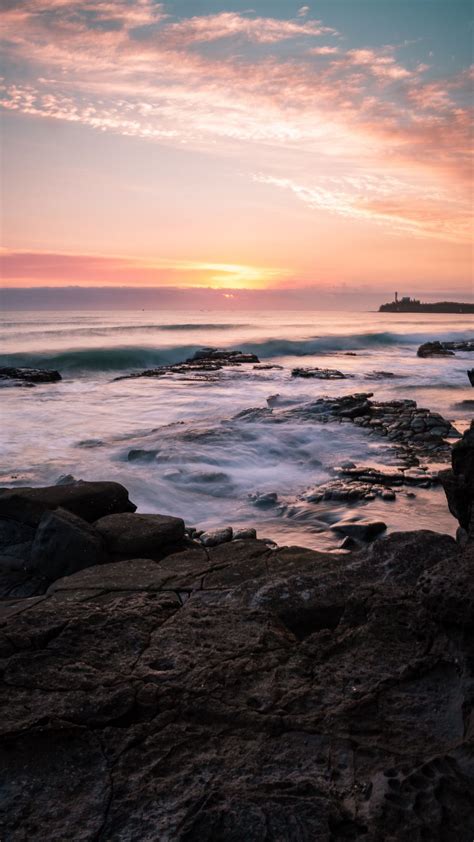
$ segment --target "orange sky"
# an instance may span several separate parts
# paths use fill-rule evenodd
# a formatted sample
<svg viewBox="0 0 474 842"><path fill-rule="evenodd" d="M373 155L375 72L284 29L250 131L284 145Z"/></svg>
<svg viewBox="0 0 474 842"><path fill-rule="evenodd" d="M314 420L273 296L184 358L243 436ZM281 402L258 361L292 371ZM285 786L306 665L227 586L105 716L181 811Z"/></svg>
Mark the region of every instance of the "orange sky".
<svg viewBox="0 0 474 842"><path fill-rule="evenodd" d="M472 295L472 196L469 41L463 0L433 3L431 15L395 16L397 3L385 5L387 19L368 14L366 0L341 0L336 14L329 3L319 3L317 20L310 9L283 2L257 4L255 12L247 12L242 4L205 8L196 16L190 3L163 4L147 0L93 0L82 4L61 0L23 0L2 13L7 62L1 97L4 119L2 275L5 286L83 285L206 286L227 289L371 284L429 295L452 288Z"/></svg>

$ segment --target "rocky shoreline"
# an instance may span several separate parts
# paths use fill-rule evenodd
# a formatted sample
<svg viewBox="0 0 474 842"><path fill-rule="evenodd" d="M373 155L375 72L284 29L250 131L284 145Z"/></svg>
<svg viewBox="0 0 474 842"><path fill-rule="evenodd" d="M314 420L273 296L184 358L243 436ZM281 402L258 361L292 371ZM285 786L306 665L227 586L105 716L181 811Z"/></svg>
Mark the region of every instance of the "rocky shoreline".
<svg viewBox="0 0 474 842"><path fill-rule="evenodd" d="M404 476L373 476L364 466L342 467L344 480L381 485L441 480L452 512L459 520L458 540L431 531L399 532L334 553L278 546L248 533L199 534L178 518L137 513L123 485L77 482L44 488L17 488L0 490L2 714L1 718L2 838L9 842L38 838L86 840L135 840L312 842L436 840L471 842L474 832L474 734L472 713L474 606L474 424L452 448L452 468L424 480L408 467ZM349 402L349 410L370 400L365 396Z"/></svg>

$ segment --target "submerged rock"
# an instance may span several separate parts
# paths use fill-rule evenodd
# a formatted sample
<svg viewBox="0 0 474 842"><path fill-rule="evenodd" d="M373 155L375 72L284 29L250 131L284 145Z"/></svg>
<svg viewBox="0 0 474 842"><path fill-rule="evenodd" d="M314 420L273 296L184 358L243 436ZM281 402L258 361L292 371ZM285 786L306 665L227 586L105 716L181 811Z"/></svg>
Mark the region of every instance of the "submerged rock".
<svg viewBox="0 0 474 842"><path fill-rule="evenodd" d="M474 340L464 340L440 342L436 340L422 344L418 349L417 354L419 357L442 356L455 356L455 351L474 352Z"/></svg>
<svg viewBox="0 0 474 842"><path fill-rule="evenodd" d="M293 377L322 379L326 380L345 379L350 375L344 375L341 371L333 369L322 369L317 367L307 368L300 367L292 370L291 374Z"/></svg>
<svg viewBox="0 0 474 842"><path fill-rule="evenodd" d="M387 526L383 521L373 521L366 519L354 520L344 519L335 523L330 526L331 531L337 532L343 535L355 538L364 541L370 541L386 530Z"/></svg>

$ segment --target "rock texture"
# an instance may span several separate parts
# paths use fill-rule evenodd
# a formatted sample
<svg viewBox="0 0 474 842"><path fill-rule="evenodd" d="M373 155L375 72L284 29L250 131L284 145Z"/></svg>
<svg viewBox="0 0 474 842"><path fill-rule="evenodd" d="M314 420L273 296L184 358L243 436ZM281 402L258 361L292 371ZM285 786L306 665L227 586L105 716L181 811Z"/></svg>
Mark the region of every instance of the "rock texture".
<svg viewBox="0 0 474 842"><path fill-rule="evenodd" d="M474 832L474 733L472 712L474 608L474 547L461 548L451 537L421 530L377 539L368 549L337 555L293 547L270 549L265 542L251 538L205 547L197 541L158 560L144 557L92 566L56 580L43 595L19 599L14 593L0 604L0 781L3 840L21 842L29 839L162 842L346 842L349 838L369 842L471 842Z"/></svg>
<svg viewBox="0 0 474 842"><path fill-rule="evenodd" d="M474 419L469 429L465 431L461 440L455 444L452 450L452 468L440 472L439 476L446 494L450 511L459 522L460 528L460 541L474 541Z"/></svg>
<svg viewBox="0 0 474 842"><path fill-rule="evenodd" d="M80 827L80 839L318 840L427 838L467 840L472 832L472 760L464 734L463 707L468 691L465 615L446 631L443 618L450 609L435 599L446 568L434 564L418 589L406 594L392 582L374 592L360 565L357 575L338 570L333 559L296 549L274 554L271 564L263 551L252 562L229 558L213 588L195 591L183 606L170 587L192 587L192 570L204 565L193 558L175 579L159 579L160 564L142 562L120 563L126 577L95 567L69 578L69 585L11 617L3 644L4 672L1 765L5 778L6 838L69 838ZM463 558L458 571L472 574L472 559ZM457 597L466 604L465 587Z"/></svg>
<svg viewBox="0 0 474 842"><path fill-rule="evenodd" d="M109 514L95 522L95 527L102 537L108 550L111 554L122 555L129 558L133 558L145 554L157 555L170 545L178 543L185 537L185 527L182 519L155 514Z"/></svg>

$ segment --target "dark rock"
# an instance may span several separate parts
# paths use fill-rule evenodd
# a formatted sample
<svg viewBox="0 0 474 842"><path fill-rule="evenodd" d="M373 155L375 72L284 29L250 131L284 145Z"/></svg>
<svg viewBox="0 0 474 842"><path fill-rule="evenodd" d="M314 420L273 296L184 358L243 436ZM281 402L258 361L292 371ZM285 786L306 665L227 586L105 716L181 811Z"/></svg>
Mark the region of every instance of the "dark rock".
<svg viewBox="0 0 474 842"><path fill-rule="evenodd" d="M360 520L350 520L341 520L331 525L330 529L341 534L361 540L366 541L372 540L378 535L386 529L386 524L382 521Z"/></svg>
<svg viewBox="0 0 474 842"><path fill-rule="evenodd" d="M255 528L242 528L240 529L234 530L233 536L233 540L241 540L256 539L257 535Z"/></svg>
<svg viewBox="0 0 474 842"><path fill-rule="evenodd" d="M27 524L4 518L0 518L0 554L19 559L26 560L29 558L35 533L35 529Z"/></svg>
<svg viewBox="0 0 474 842"><path fill-rule="evenodd" d="M207 547L212 547L231 541L233 537L233 531L231 526L223 529L205 532L200 536L200 540L203 545Z"/></svg>
<svg viewBox="0 0 474 842"><path fill-rule="evenodd" d="M159 555L165 549L183 540L185 536L185 527L182 519L156 514L112 514L104 517L95 522L95 527L104 539L108 552L114 555L127 556L132 559L145 554Z"/></svg>
<svg viewBox="0 0 474 842"><path fill-rule="evenodd" d="M35 488L25 487L0 490L0 517L9 518L36 526L45 512L60 507L91 523L106 514L132 512L137 508L129 499L127 490L119 483L111 482L85 482L81 480L73 484Z"/></svg>
<svg viewBox="0 0 474 842"><path fill-rule="evenodd" d="M454 351L447 349L446 344L438 341L433 341L422 344L419 348L418 347L417 356L424 358L432 356L454 356Z"/></svg>
<svg viewBox="0 0 474 842"><path fill-rule="evenodd" d="M471 385L472 386L474 387L474 369L471 369L467 371L468 378Z"/></svg>
<svg viewBox="0 0 474 842"><path fill-rule="evenodd" d="M466 532L468 541L474 540L474 419L469 429L464 432L462 439L455 444L452 449L452 468L440 472L439 477L445 491L450 511L459 522L461 528Z"/></svg>
<svg viewBox="0 0 474 842"><path fill-rule="evenodd" d="M347 553L323 553L297 547L269 549L263 540L230 541L207 550L197 544L161 559L137 558L88 568L56 581L47 591L39 580L36 593L21 571L10 571L9 597L0 608L0 769L3 819L2 836L6 840L135 840L313 842L435 840L469 842L474 837L472 728L474 556L471 544L461 551L451 537L425 531L393 534ZM19 590L30 587L31 596L21 600ZM65 517L58 511L44 517Z"/></svg>
<svg viewBox="0 0 474 842"><path fill-rule="evenodd" d="M197 361L216 362L223 363L231 365L245 363L260 363L259 358L253 353L247 354L241 351L216 349L217 348L203 348L196 352L192 357L187 359L185 363L193 363Z"/></svg>
<svg viewBox="0 0 474 842"><path fill-rule="evenodd" d="M60 374L57 370L40 369L24 367L0 367L0 379L8 379L22 381L26 381L30 383L41 383L56 382L62 379Z"/></svg>
<svg viewBox="0 0 474 842"><path fill-rule="evenodd" d="M60 577L69 575L83 569L100 563L106 560L103 537L92 525L66 510L60 508L53 511L45 512L37 528L31 551L28 568L37 572L49 580L54 580Z"/></svg>
<svg viewBox="0 0 474 842"><path fill-rule="evenodd" d="M317 367L307 368L300 368L302 367L293 369L291 373L293 377L323 379L327 380L342 379L346 379L347 376L338 370L332 369L322 369Z"/></svg>

